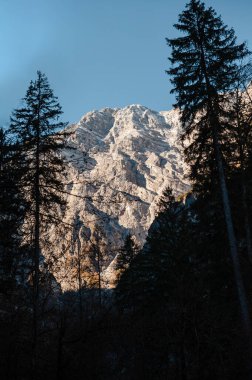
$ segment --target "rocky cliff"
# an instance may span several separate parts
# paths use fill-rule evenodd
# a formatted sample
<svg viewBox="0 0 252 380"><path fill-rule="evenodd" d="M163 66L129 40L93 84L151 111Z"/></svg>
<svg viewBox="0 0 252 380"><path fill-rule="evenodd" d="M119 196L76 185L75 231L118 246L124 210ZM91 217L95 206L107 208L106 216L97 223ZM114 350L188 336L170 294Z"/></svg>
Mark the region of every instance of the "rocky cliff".
<svg viewBox="0 0 252 380"><path fill-rule="evenodd" d="M118 250L126 235L130 232L139 244L143 243L148 229L154 218L156 210L156 203L164 188L169 185L173 188L176 195L187 192L190 186L184 176L186 168L181 155L181 148L178 141L180 127L178 110L156 112L139 105L132 105L121 109L114 109L108 108L87 113L77 124L67 127L72 133L68 139L68 145L72 148L67 148L62 152L68 163L66 186L67 209L62 211L63 226L54 227L48 232L57 251L53 254L58 258L53 263L53 273L64 289L76 288L78 279L77 268L81 271L83 284L90 281L87 274L96 272L101 268L103 285L111 285L113 274L113 266Z"/></svg>

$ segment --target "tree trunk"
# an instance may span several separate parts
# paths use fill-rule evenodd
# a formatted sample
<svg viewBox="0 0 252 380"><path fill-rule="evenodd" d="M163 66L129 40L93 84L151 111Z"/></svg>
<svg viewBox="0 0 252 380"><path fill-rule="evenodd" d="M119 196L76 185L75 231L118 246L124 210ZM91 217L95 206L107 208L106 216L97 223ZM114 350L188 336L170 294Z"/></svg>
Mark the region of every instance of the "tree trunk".
<svg viewBox="0 0 252 380"><path fill-rule="evenodd" d="M236 285L240 307L244 330L247 341L246 347L248 351L248 364L249 378L252 378L252 365L251 361L252 355L252 345L251 324L248 303L245 290L241 269L237 246L232 217L228 192L226 183L222 157L221 154L218 141L217 132L215 129L213 132L213 137L215 153L217 163L223 206L225 219L228 238L230 249L231 258L233 263L233 267Z"/></svg>
<svg viewBox="0 0 252 380"><path fill-rule="evenodd" d="M82 288L81 269L81 256L80 252L81 246L79 237L77 237L77 251L78 259L77 257L78 263L78 287L79 305L79 316L80 328L82 331L83 314L82 295Z"/></svg>
<svg viewBox="0 0 252 380"><path fill-rule="evenodd" d="M39 193L39 172L37 168L39 165L39 154L37 151L36 158L36 162L35 185L35 224L34 247L34 273L33 296L33 353L33 378L36 379L37 357L37 348L38 326L38 322L39 300L39 269L40 247L40 223L39 214L40 210Z"/></svg>
<svg viewBox="0 0 252 380"><path fill-rule="evenodd" d="M242 180L242 198L244 217L244 224L246 240L246 243L248 258L251 264L252 264L252 247L251 232L249 220L248 208L247 195L247 191L245 183L244 173L243 171Z"/></svg>
<svg viewBox="0 0 252 380"><path fill-rule="evenodd" d="M33 378L36 379L37 377L37 363L38 329L39 307L39 272L40 250L40 182L40 120L40 107L38 107L37 119L36 130L36 141L35 164L35 178L34 182L35 198L35 221L34 248L34 279L33 290L34 294L33 307Z"/></svg>
<svg viewBox="0 0 252 380"><path fill-rule="evenodd" d="M252 344L251 325L248 304L243 280L241 270L240 262L237 247L237 243L233 223L228 192L226 182L222 154L220 150L219 139L217 127L219 126L219 119L218 115L219 107L220 106L217 92L211 85L208 74L205 56L204 45L200 38L201 65L206 83L208 98L208 114L210 125L212 129L213 146L217 165L219 181L221 192L223 206L226 226L230 250L231 257L233 265L235 279L243 324L246 336L249 341L249 353L251 361L252 359ZM250 363L251 371L252 369L251 365ZM200 31L199 24L198 27Z"/></svg>
<svg viewBox="0 0 252 380"><path fill-rule="evenodd" d="M64 320L62 316L60 315L59 327L58 336L57 355L57 369L56 378L57 380L61 380L62 376L62 366L63 348L63 340L65 331Z"/></svg>
<svg viewBox="0 0 252 380"><path fill-rule="evenodd" d="M180 342L180 376L181 380L187 380L187 376L186 363L185 353L184 342L182 342L184 341Z"/></svg>

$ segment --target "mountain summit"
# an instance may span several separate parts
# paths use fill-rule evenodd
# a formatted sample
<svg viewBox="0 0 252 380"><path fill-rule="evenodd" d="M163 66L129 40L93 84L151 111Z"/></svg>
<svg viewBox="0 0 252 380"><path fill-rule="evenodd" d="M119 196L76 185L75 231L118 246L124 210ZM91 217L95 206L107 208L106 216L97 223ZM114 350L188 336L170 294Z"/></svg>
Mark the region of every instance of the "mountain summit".
<svg viewBox="0 0 252 380"><path fill-rule="evenodd" d="M60 258L60 264L54 272L56 279L60 282L64 289L75 288L73 276L69 276L65 279L64 272L69 273L69 265L77 253L77 249L82 252L87 252L93 244L98 244L102 248L104 277L110 272L113 265L113 261L128 232L132 235L138 244L143 244L147 231L155 216L157 202L164 189L169 185L173 188L176 196L189 190L189 183L184 177L186 167L183 161L178 140L180 128L179 112L175 110L160 112L156 112L140 105L131 105L121 109L106 108L99 111L92 111L83 116L77 124L72 125L67 129L72 133L68 139L68 147L62 152L68 163L68 177L66 183L66 188L68 207L62 214L63 222L70 227L63 240L60 231L50 231L51 235L59 250L58 256L67 243L69 248L68 252Z"/></svg>

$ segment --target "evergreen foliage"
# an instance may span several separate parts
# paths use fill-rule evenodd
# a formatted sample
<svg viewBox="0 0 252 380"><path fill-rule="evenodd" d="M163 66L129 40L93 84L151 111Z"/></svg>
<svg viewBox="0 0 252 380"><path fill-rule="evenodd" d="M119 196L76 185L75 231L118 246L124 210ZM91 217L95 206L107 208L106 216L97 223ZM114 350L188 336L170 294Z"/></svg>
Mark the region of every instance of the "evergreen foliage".
<svg viewBox="0 0 252 380"><path fill-rule="evenodd" d="M184 35L174 39L166 39L172 49L171 58L172 67L167 73L172 77L171 81L174 87L172 92L177 94L175 106L181 110L181 119L183 126L183 140L188 141L185 150L186 159L190 164L191 172L190 176L197 190L203 186L203 191L215 188L218 177L218 165L217 150L219 150L226 167L229 163L232 152L230 141L230 119L228 103L228 94L234 87L240 74L239 61L250 55L245 43L237 44L234 29L228 29L221 19L212 8L206 8L204 3L198 0L191 0L187 5L185 10L179 15L179 22L174 26Z"/></svg>
<svg viewBox="0 0 252 380"><path fill-rule="evenodd" d="M174 26L185 35L175 39L166 40L172 48L171 62L173 66L168 72L172 77L172 82L174 86L173 92L177 93L177 105L181 110L181 120L184 131L182 139L187 139L187 145L185 149L186 160L190 165L190 177L195 185L194 190L200 192L214 192L217 183L220 191L228 236L231 257L233 262L234 273L245 333L248 337L251 357L252 359L252 334L248 303L241 271L240 261L229 194L227 186L227 170L232 154L232 146L229 141L232 136L230 132L229 103L229 92L237 82L240 71L238 61L246 58L249 54L245 44L236 45L236 38L233 29L228 29L212 8L205 8L205 4L198 0L191 0L179 17L179 22Z"/></svg>
<svg viewBox="0 0 252 380"><path fill-rule="evenodd" d="M126 270L127 270L134 258L137 253L138 248L133 239L132 235L128 234L125 239L124 245L123 246L120 250L117 256L115 269L120 272L119 273L119 277Z"/></svg>
<svg viewBox="0 0 252 380"><path fill-rule="evenodd" d="M233 29L228 29L212 8L208 8L199 0L190 0L175 26L184 35L167 41L172 49L170 74L177 98L176 106L181 109L182 139L193 185L193 191L176 199L170 187L165 189L157 205L157 212L142 250L135 243L130 233L118 253L115 268L118 276L116 289L105 288L103 272L110 259L102 230L97 223L94 233L85 235L85 221L81 221L78 215L68 228L73 232L71 241L64 240L62 255L69 250L68 264L71 270L75 267L78 286L77 290L62 293L46 265L50 265L50 259L43 265L43 247L54 252L47 235L48 226L57 223L66 206L64 198L64 163L60 152L67 134L63 130L66 124L60 121L62 110L44 74L38 71L36 80L31 82L21 107L13 112L9 133L0 128L0 364L2 377L7 380L50 379L154 380L158 379L191 380L251 380L250 333L251 296L246 300L245 291L252 295L251 276L252 248L250 228L252 215L252 101L249 88L251 66L240 61L247 59L249 52L245 44L237 44ZM23 271L26 282L19 275ZM240 320L240 310L243 317L243 325ZM244 336L244 324L248 334Z"/></svg>
<svg viewBox="0 0 252 380"><path fill-rule="evenodd" d="M130 345L134 342L134 357L123 355L121 359L128 371L125 378L155 378L222 379L231 379L234 374L239 378L246 378L246 369L241 371L236 357L238 348L243 349L239 336L240 331L238 308L232 276L232 268L229 257L227 238L223 239L224 220L212 199L197 200L189 208L181 202L176 202L170 193L170 201L165 210L160 212L149 231L146 245L122 276L116 290L116 298L119 309L124 311L122 318L129 321L126 332L121 338L124 344L130 351Z"/></svg>
<svg viewBox="0 0 252 380"><path fill-rule="evenodd" d="M64 171L64 164L60 154L60 149L64 146L63 141L66 133L59 131L67 125L58 120L62 113L61 108L49 85L48 81L45 75L38 71L36 80L30 82L22 107L13 111L9 130L15 142L15 149L18 153L16 164L19 168L21 174L20 181L18 185L25 197L28 206L23 227L23 241L29 244L28 250L30 257L32 277L31 281L33 293L32 299L33 317L32 371L35 378L38 367L38 341L41 325L41 318L46 302L42 298L42 283L47 276L42 275L40 268L43 258L41 251L42 232L48 229L49 224L55 223L60 207L66 206L62 193L64 189L62 181L62 175ZM43 284L44 291L47 286Z"/></svg>
<svg viewBox="0 0 252 380"><path fill-rule="evenodd" d="M55 205L65 205L64 199L61 194L63 187L61 175L64 169L63 161L59 154L60 150L63 146L63 140L67 133L61 131L67 124L59 121L62 111L57 99L54 95L50 87L47 79L45 75L38 71L36 80L31 82L23 102L23 106L15 110L11 118L10 130L16 142L16 148L22 152L22 159L19 163L23 171L22 178L22 188L26 195L30 204L29 210L31 219L35 214L36 202L39 203L40 209L44 211L40 216L45 221L51 220L50 217L55 211Z"/></svg>

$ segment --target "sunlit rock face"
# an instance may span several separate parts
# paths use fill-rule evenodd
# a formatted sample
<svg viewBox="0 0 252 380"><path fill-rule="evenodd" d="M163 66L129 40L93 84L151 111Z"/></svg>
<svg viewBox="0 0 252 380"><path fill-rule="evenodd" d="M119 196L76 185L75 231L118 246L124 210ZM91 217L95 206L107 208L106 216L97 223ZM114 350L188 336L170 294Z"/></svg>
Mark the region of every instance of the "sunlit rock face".
<svg viewBox="0 0 252 380"><path fill-rule="evenodd" d="M178 110L156 112L139 105L132 105L121 109L114 109L108 108L87 113L78 123L67 128L73 133L68 138L68 143L73 149L67 148L62 152L68 163L66 183L66 195L68 206L66 210L62 210L62 218L65 225L65 232L61 225L54 227L49 231L57 260L54 260L53 272L63 289L76 289L78 285L78 271L81 271L81 285L93 284L98 280L96 275L98 268L102 270L102 286L113 286L115 257L127 234L131 233L139 244L143 244L147 231L155 216L157 202L165 187L170 186L174 189L175 196L187 192L189 188L189 183L184 177L186 169L181 153L181 148L178 141L180 129L179 114ZM98 244L101 252L97 253L93 247ZM76 264L81 261L81 265Z"/></svg>

